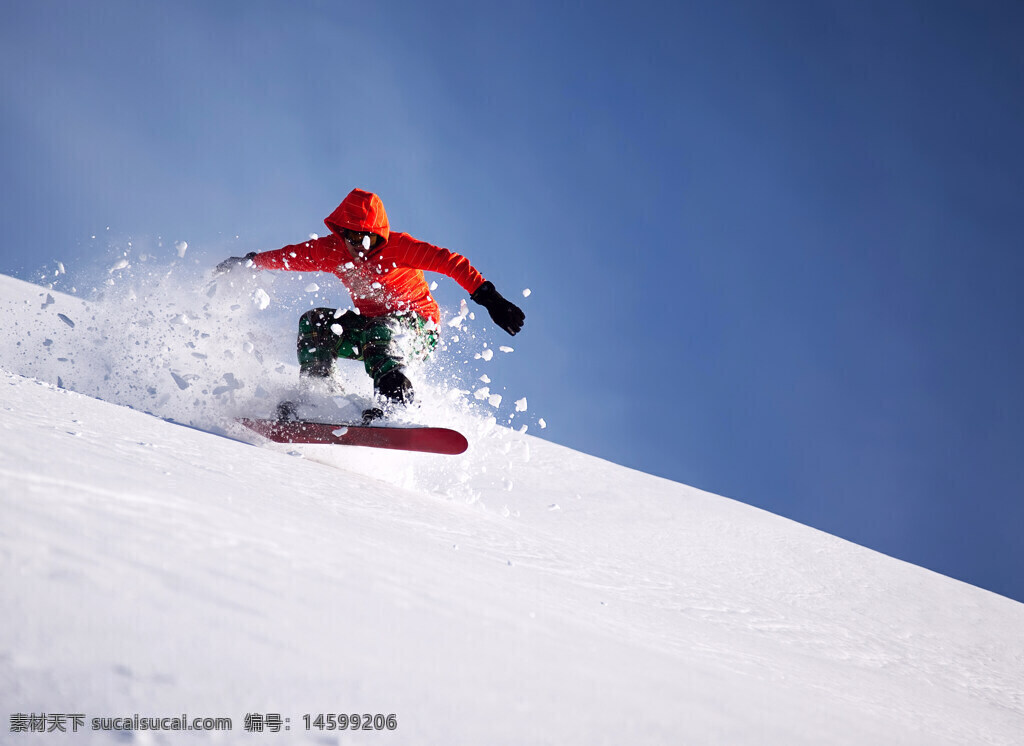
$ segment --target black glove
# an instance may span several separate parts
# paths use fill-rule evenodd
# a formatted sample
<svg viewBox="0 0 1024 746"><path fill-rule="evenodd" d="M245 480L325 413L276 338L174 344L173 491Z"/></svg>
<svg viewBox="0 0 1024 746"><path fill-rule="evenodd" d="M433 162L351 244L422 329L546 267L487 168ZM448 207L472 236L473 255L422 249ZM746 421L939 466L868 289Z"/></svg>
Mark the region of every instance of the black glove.
<svg viewBox="0 0 1024 746"><path fill-rule="evenodd" d="M253 260L257 256L257 252L251 252L242 257L231 257L219 263L215 269L215 274L218 275L231 271L234 267Z"/></svg>
<svg viewBox="0 0 1024 746"><path fill-rule="evenodd" d="M500 327L513 336L521 330L525 319L525 314L519 307L505 299L495 288L491 281L485 281L471 296L472 300L486 308L492 320Z"/></svg>

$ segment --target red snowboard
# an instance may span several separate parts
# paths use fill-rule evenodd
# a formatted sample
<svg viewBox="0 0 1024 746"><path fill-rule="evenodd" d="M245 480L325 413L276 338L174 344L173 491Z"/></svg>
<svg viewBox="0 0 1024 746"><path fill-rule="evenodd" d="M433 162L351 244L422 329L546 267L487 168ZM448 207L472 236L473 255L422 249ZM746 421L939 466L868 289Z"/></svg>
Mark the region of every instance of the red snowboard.
<svg viewBox="0 0 1024 746"><path fill-rule="evenodd" d="M389 427L331 424L294 420L259 419L239 418L240 423L270 440L281 443L350 445L451 455L461 454L468 449L468 440L460 433L451 429L431 427Z"/></svg>

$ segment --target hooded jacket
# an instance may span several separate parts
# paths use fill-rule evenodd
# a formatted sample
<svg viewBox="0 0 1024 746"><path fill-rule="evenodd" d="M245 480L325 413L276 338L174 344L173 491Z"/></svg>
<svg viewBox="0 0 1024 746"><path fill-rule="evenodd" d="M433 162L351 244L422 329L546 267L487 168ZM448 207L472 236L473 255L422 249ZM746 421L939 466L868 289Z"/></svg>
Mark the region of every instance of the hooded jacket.
<svg viewBox="0 0 1024 746"><path fill-rule="evenodd" d="M440 309L431 294L423 271L439 272L451 277L471 295L485 282L484 277L461 255L416 239L405 233L392 232L382 201L373 193L354 188L324 222L331 231L329 235L255 255L253 262L262 269L330 272L339 277L348 290L359 313L370 318L405 311L413 311L435 322L440 322ZM344 229L377 234L382 239L364 255L352 256L342 234Z"/></svg>

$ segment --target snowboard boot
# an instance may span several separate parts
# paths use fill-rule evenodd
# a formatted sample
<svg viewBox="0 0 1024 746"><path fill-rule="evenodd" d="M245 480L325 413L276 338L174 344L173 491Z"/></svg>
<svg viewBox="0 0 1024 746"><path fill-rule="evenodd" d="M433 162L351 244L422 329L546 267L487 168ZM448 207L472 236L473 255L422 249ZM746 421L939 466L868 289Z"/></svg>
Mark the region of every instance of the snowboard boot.
<svg viewBox="0 0 1024 746"><path fill-rule="evenodd" d="M279 421L293 421L298 419L296 403L290 401L283 401L278 404L276 411L276 416Z"/></svg>
<svg viewBox="0 0 1024 746"><path fill-rule="evenodd" d="M369 425L376 420L383 419L384 417L384 412L381 408L373 407L363 411L362 416L362 423L364 426Z"/></svg>
<svg viewBox="0 0 1024 746"><path fill-rule="evenodd" d="M412 384L400 368L393 368L375 382L375 394L393 404L400 405L406 405L412 403L414 399L414 390Z"/></svg>
<svg viewBox="0 0 1024 746"><path fill-rule="evenodd" d="M276 411L277 419L283 421L294 421L300 419L298 411L300 406L321 404L325 399L336 397L344 394L342 386L334 376L334 362L332 358L328 360L314 360L300 365L299 384L296 399L279 402Z"/></svg>

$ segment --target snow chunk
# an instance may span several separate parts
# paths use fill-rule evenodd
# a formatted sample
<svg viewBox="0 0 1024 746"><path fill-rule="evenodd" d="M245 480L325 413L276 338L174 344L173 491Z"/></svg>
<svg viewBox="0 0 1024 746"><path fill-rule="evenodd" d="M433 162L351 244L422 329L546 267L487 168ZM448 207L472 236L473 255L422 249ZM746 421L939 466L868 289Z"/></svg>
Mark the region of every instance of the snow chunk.
<svg viewBox="0 0 1024 746"><path fill-rule="evenodd" d="M185 255L188 248L188 245L186 241L177 241L175 244L176 251L179 258L184 258Z"/></svg>
<svg viewBox="0 0 1024 746"><path fill-rule="evenodd" d="M546 426L546 421L542 418L540 418L538 422L539 425L541 429L545 429L547 425Z"/></svg>
<svg viewBox="0 0 1024 746"><path fill-rule="evenodd" d="M482 401L486 400L491 406L495 408L499 407L503 397L499 394L491 394L488 387L482 387L474 392L474 397L478 400Z"/></svg>
<svg viewBox="0 0 1024 746"><path fill-rule="evenodd" d="M342 324L335 323L330 326L330 330L337 336L342 336L344 331Z"/></svg>
<svg viewBox="0 0 1024 746"><path fill-rule="evenodd" d="M305 292L310 293L317 293L320 289L318 284L314 282L315 283L311 283L305 287Z"/></svg>
<svg viewBox="0 0 1024 746"><path fill-rule="evenodd" d="M504 346L504 345L499 347L499 350L504 353L510 353L514 352L514 348L513 348L509 346Z"/></svg>
<svg viewBox="0 0 1024 746"><path fill-rule="evenodd" d="M122 258L116 262L110 267L108 269L108 273L111 273L125 269L129 266L129 262L127 258Z"/></svg>
<svg viewBox="0 0 1024 746"><path fill-rule="evenodd" d="M252 295L252 300L255 306L260 310L264 310L270 306L270 296L261 288L257 288Z"/></svg>
<svg viewBox="0 0 1024 746"><path fill-rule="evenodd" d="M332 431L332 435L339 437L346 435L348 431L348 427L344 426L339 428Z"/></svg>
<svg viewBox="0 0 1024 746"><path fill-rule="evenodd" d="M527 398L523 397L515 402L515 412L523 412L527 410Z"/></svg>
<svg viewBox="0 0 1024 746"><path fill-rule="evenodd" d="M213 396L219 396L225 394L244 388L244 383L236 378L233 373L225 373L222 377L225 382L224 385L214 388L212 392Z"/></svg>
<svg viewBox="0 0 1024 746"><path fill-rule="evenodd" d="M532 291L528 288L527 288L522 291L523 298L527 298L531 295Z"/></svg>
<svg viewBox="0 0 1024 746"><path fill-rule="evenodd" d="M459 314L453 318L448 323L449 326L455 328L460 328L469 313L469 309L465 299L460 299L460 307Z"/></svg>
<svg viewBox="0 0 1024 746"><path fill-rule="evenodd" d="M181 376L177 374L173 371L169 371L172 378L180 390L186 390L189 386L189 382Z"/></svg>

